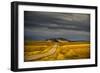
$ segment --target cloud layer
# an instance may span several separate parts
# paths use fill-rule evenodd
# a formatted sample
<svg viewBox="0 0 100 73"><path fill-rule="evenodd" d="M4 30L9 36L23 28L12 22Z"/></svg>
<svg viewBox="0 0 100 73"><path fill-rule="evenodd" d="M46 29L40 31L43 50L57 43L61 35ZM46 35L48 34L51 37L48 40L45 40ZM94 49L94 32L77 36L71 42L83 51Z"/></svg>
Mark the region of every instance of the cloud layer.
<svg viewBox="0 0 100 73"><path fill-rule="evenodd" d="M90 31L90 15L88 14L71 13L63 13L47 12L37 12L29 11L25 11L24 14L24 24L25 28L24 32L25 40L43 40L51 38L63 38L75 41L78 40L82 40L89 41L90 33L89 35Z"/></svg>

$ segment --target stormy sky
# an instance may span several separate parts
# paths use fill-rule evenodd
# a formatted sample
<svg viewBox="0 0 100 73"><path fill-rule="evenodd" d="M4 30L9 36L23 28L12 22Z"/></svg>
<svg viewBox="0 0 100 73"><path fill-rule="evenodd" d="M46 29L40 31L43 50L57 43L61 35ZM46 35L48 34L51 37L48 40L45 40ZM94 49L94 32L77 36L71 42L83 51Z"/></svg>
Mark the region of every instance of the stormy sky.
<svg viewBox="0 0 100 73"><path fill-rule="evenodd" d="M90 15L88 14L71 13L60 13L56 12L58 13L54 12L44 12L28 11L24 11L24 36L25 40L42 40L54 38L62 38L74 41L80 41L78 40L89 41L90 39Z"/></svg>

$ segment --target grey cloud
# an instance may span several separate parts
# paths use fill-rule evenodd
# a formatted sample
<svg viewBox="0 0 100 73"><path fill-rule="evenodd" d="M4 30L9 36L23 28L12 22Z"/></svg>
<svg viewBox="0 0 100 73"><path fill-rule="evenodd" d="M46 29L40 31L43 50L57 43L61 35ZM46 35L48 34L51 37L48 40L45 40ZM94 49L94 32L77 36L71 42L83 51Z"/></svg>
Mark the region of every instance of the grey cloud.
<svg viewBox="0 0 100 73"><path fill-rule="evenodd" d="M25 39L38 40L46 39L50 38L61 37L72 40L88 40L89 42L90 33L89 35L90 31L90 15L88 14L71 13L63 13L47 12L39 12L25 11L24 13L25 17L24 15L25 31L24 30L25 38Z"/></svg>

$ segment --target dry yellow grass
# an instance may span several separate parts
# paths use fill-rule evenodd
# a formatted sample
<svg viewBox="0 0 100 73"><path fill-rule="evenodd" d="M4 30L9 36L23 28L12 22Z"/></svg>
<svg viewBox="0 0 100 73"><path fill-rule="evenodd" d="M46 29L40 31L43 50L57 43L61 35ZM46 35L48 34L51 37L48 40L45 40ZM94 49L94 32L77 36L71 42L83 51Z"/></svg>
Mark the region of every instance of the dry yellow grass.
<svg viewBox="0 0 100 73"><path fill-rule="evenodd" d="M46 41L27 41L26 43L25 41L24 52L24 61L42 61L57 60L61 60L76 59L85 59L90 58L90 43L88 42L76 42L78 41L74 42L70 42L66 41L67 42L63 41L65 42L60 42Z"/></svg>

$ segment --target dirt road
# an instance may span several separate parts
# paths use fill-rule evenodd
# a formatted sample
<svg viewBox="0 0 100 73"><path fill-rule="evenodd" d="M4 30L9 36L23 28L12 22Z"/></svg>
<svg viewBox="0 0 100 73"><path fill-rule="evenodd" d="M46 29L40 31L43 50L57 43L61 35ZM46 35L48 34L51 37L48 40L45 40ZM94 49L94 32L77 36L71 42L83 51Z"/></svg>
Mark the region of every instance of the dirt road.
<svg viewBox="0 0 100 73"><path fill-rule="evenodd" d="M58 45L56 42L51 49L47 52L35 55L28 56L28 57L24 59L27 61L39 59L43 57L44 57L54 54L56 52Z"/></svg>

